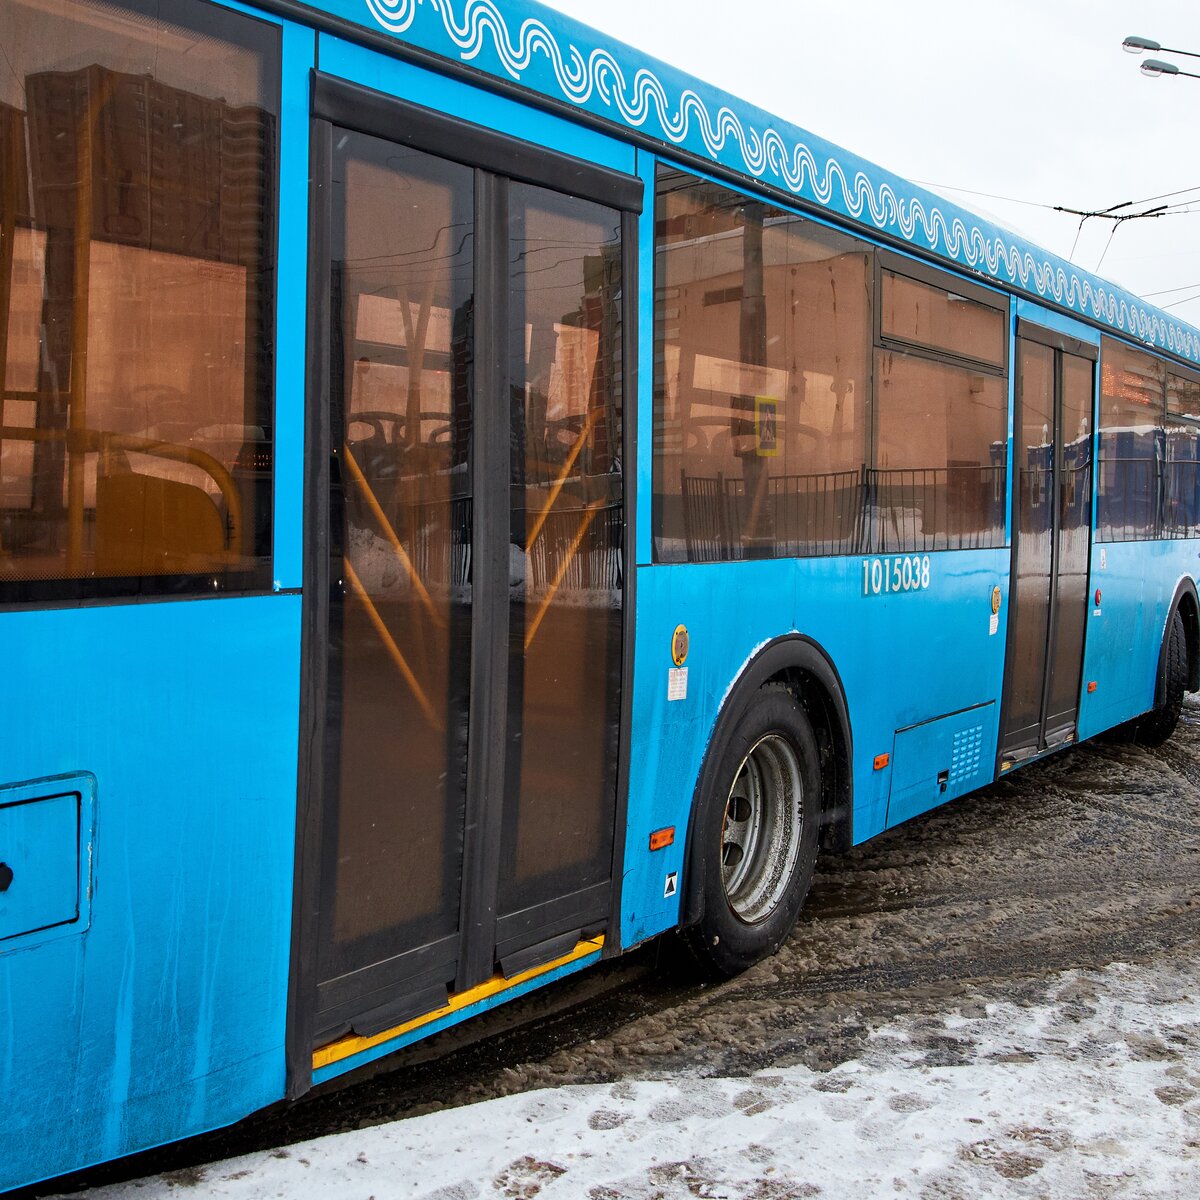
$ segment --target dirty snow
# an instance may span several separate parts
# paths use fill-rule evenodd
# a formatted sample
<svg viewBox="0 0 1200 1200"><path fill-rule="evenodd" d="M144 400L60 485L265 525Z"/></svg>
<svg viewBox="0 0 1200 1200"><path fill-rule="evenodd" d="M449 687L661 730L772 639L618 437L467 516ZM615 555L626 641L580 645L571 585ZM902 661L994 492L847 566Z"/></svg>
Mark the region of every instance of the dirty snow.
<svg viewBox="0 0 1200 1200"><path fill-rule="evenodd" d="M703 1076L704 1047L695 1047L697 1067L665 1077L557 1087L503 1097L88 1193L89 1200L153 1200L186 1188L190 1197L256 1200L279 1197L543 1198L727 1198L771 1200L822 1195L843 1198L909 1195L916 1197L1194 1197L1200 1189L1200 968L1190 957L1171 966L1112 965L1101 970L1063 972L1050 983L1042 1003L986 1002L896 1018L870 1031L858 1055L825 1071L797 1065L731 1078Z"/></svg>
<svg viewBox="0 0 1200 1200"><path fill-rule="evenodd" d="M825 855L800 924L780 952L733 981L705 988L653 963L654 945L541 990L410 1049L384 1073L249 1119L237 1127L37 1189L40 1195L168 1169L168 1174L88 1193L88 1200L152 1200L185 1191L199 1200L470 1198L746 1198L914 1196L938 1200L984 1197L1188 1197L1200 1193L1200 700L1189 696L1177 735L1157 751L1103 740L1074 748L837 856Z"/></svg>

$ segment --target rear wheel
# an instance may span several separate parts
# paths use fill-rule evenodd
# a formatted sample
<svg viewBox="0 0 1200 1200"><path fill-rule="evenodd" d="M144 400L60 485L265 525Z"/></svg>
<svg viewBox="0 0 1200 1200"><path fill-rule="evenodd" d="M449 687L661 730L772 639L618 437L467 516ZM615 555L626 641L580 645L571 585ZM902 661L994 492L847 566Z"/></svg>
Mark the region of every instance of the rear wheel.
<svg viewBox="0 0 1200 1200"><path fill-rule="evenodd" d="M769 686L754 694L711 770L705 772L697 813L688 885L697 890L702 916L696 925L684 931L684 940L704 968L717 977L730 977L775 951L794 925L812 882L816 861L820 798L819 754L812 728L798 700L783 687Z"/></svg>
<svg viewBox="0 0 1200 1200"><path fill-rule="evenodd" d="M1150 747L1160 746L1171 736L1178 724L1188 677L1188 662L1186 632L1182 616L1178 610L1173 613L1167 632L1164 658L1165 687L1163 702L1137 720L1134 727L1134 738L1138 743Z"/></svg>

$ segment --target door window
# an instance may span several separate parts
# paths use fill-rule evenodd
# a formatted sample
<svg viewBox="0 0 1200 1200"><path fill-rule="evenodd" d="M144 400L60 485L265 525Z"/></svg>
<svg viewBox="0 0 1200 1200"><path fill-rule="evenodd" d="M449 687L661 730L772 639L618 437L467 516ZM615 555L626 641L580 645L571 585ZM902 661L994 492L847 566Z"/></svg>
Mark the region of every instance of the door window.
<svg viewBox="0 0 1200 1200"><path fill-rule="evenodd" d="M335 124L317 126L317 144L329 148L329 489L309 506L329 524L327 664L316 1036L377 1032L444 1003L446 991L467 988L575 933L603 929L611 913L623 636L623 429L625 216L612 204L505 176L491 135L478 135L486 163L453 161L454 135L421 109L408 114L433 129L430 148L404 147L379 135L403 120L388 102L379 126L359 133ZM547 156L546 174L583 189L589 168ZM326 79L317 96L337 93Z"/></svg>

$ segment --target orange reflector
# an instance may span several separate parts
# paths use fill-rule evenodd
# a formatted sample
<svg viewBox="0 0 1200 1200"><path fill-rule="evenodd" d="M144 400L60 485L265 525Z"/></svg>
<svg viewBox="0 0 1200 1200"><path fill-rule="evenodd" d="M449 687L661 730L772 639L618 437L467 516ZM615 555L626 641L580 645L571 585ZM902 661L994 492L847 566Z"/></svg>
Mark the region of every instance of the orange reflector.
<svg viewBox="0 0 1200 1200"><path fill-rule="evenodd" d="M874 770L880 770L888 766L890 761L890 753L884 753L874 757Z"/></svg>
<svg viewBox="0 0 1200 1200"><path fill-rule="evenodd" d="M1087 691L1089 695L1096 692L1098 685L1096 681L1089 681L1087 685Z"/></svg>
<svg viewBox="0 0 1200 1200"><path fill-rule="evenodd" d="M651 833L649 841L649 847L651 851L656 851L673 844L675 835L675 827L672 826L657 830Z"/></svg>

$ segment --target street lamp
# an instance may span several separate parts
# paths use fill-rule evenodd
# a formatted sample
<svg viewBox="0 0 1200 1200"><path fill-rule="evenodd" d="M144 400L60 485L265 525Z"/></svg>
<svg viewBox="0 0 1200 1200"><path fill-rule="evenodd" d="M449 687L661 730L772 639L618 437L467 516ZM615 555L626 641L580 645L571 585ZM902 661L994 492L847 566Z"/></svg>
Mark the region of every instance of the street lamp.
<svg viewBox="0 0 1200 1200"><path fill-rule="evenodd" d="M1134 54L1140 54L1144 52L1164 52L1192 57L1200 58L1200 53L1165 47L1153 40L1137 36L1129 36L1124 39L1122 46L1125 51Z"/></svg>
<svg viewBox="0 0 1200 1200"><path fill-rule="evenodd" d="M1165 52L1200 59L1200 53L1162 46L1159 42L1146 38L1132 35L1125 38L1122 44L1123 49L1132 54L1138 55L1148 52ZM1156 78L1164 75L1200 78L1200 74L1181 70L1176 64L1159 59L1147 59L1140 64L1141 73L1149 77Z"/></svg>
<svg viewBox="0 0 1200 1200"><path fill-rule="evenodd" d="M1160 60L1149 59L1144 61L1140 67L1141 73L1147 76L1156 78L1165 75L1173 76L1178 75L1194 78L1200 78L1200 74L1183 71L1175 64Z"/></svg>

